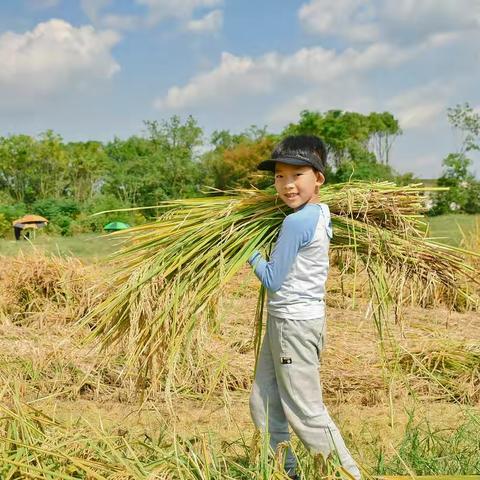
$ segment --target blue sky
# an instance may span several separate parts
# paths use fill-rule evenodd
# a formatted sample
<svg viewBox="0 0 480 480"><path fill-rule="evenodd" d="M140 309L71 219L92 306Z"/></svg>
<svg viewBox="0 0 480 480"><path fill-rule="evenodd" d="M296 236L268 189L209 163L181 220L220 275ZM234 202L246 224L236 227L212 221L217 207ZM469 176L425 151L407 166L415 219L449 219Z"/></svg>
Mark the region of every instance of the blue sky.
<svg viewBox="0 0 480 480"><path fill-rule="evenodd" d="M0 134L23 133L35 135L51 127L67 140L108 139L142 133L143 120L166 119L174 114L195 116L207 134L216 129L243 130L252 124L267 125L270 131L278 132L304 109L325 111L334 108L364 112L389 110L399 118L404 134L395 141L391 162L399 172L411 171L422 177L435 177L441 173L441 158L458 147L458 139L446 122L446 109L465 101L480 110L480 0L302 0L262 1L238 0L3 0L0 4ZM480 159L476 156L473 170L480 176Z"/></svg>

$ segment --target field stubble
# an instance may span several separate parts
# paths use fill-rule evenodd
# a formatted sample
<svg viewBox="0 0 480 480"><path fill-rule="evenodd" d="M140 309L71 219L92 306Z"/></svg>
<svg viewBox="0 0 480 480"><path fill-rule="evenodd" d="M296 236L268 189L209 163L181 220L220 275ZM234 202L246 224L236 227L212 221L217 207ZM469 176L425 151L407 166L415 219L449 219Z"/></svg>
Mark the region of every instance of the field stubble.
<svg viewBox="0 0 480 480"><path fill-rule="evenodd" d="M159 438L161 432L172 440L172 433L189 442L210 434L209 448L224 449L226 444L252 431L248 413L248 396L254 364L253 327L257 282L247 268L231 282L218 308L218 320L211 330L200 331L191 341L196 343L196 355L190 359L175 390L174 403L162 393L162 386L150 387L146 396L139 396L135 377L121 376L123 361L121 347L107 354L78 341L85 332L73 329L71 324L101 299L107 286L108 270L74 260L38 256L2 258L0 270L0 334L2 401L11 411L17 403L28 403L50 415L70 429L99 426L117 439ZM465 422L478 422L480 395L479 353L480 335L479 313L475 311L452 311L441 304L441 296L431 296L428 309L415 304L414 296L403 306L400 320L393 310L388 326L390 341L380 341L371 315L371 308L362 275L358 275L354 287L352 276L332 267L328 288L328 339L322 362L321 373L326 402L360 462L378 473L405 473L405 464L394 465L399 448L408 449L413 443L401 447L410 432L442 432L457 432ZM480 473L480 466L467 466L463 473ZM417 472L429 472L414 464Z"/></svg>

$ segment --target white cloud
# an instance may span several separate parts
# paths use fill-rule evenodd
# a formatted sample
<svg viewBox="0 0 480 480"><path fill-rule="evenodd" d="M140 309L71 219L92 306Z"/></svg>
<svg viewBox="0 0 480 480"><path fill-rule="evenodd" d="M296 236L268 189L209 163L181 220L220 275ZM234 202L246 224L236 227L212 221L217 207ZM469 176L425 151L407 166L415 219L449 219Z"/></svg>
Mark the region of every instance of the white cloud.
<svg viewBox="0 0 480 480"><path fill-rule="evenodd" d="M297 89L311 86L331 88L332 83L345 76L359 75L375 68L387 69L396 67L417 55L424 49L422 45L408 49L400 49L387 44L373 44L362 50L350 48L340 53L320 47L303 48L291 55L282 55L276 52L269 52L258 58L242 57L223 52L219 65L212 70L196 75L184 86L171 87L164 98L156 98L155 103L156 108L181 109L221 102L230 103L237 101L239 96L265 95L279 89L293 86Z"/></svg>
<svg viewBox="0 0 480 480"><path fill-rule="evenodd" d="M149 11L147 23L152 24L156 24L163 20L169 18L186 19L190 20L196 10L204 8L213 8L223 4L223 0L136 0L136 3L147 7Z"/></svg>
<svg viewBox="0 0 480 480"><path fill-rule="evenodd" d="M197 105L217 99L222 102L234 92L239 92L245 89L245 80L249 81L249 89L251 93L267 93L270 88L271 79L269 74L262 72L250 57L240 57L224 52L219 66L210 71L194 76L190 82L184 87L175 86L169 89L167 96L163 99L156 99L154 103L156 108L165 108L182 109L193 105Z"/></svg>
<svg viewBox="0 0 480 480"><path fill-rule="evenodd" d="M453 31L475 28L480 28L480 3L476 0L457 0L453 2L450 0L405 0L401 2L390 0L384 0L380 5L379 12L380 20L385 19L390 27L394 27L398 30L408 31L422 35L429 35L433 33Z"/></svg>
<svg viewBox="0 0 480 480"><path fill-rule="evenodd" d="M307 32L314 34L341 36L361 41L375 41L379 36L379 32L378 27L373 23L375 12L371 1L359 0L312 0L309 3L302 5L298 13L301 23Z"/></svg>
<svg viewBox="0 0 480 480"><path fill-rule="evenodd" d="M330 109L338 109L346 111L353 111L367 113L380 107L375 99L375 94L368 89L368 82L363 81L358 75L352 75L350 76L342 76L330 85L323 85L313 86L299 95L295 95L283 102L281 102L269 110L266 117L266 123L275 129L280 129L289 123L296 121L301 111L303 110L326 111ZM383 111L385 108L379 108Z"/></svg>
<svg viewBox="0 0 480 480"><path fill-rule="evenodd" d="M142 26L143 23L141 18L135 15L119 14L105 14L101 19L100 24L104 27L116 30L134 30Z"/></svg>
<svg viewBox="0 0 480 480"><path fill-rule="evenodd" d="M397 110L397 115L402 129L406 130L416 128L432 128L434 124L439 117L439 115L445 112L446 106L444 102L431 100L433 101L419 103L408 107L404 107Z"/></svg>
<svg viewBox="0 0 480 480"><path fill-rule="evenodd" d="M414 129L431 129L436 127L438 119L444 117L448 106L448 100L452 93L452 88L445 84L434 81L427 85L416 87L403 92L395 96L387 102L387 105L399 119L401 128L405 130Z"/></svg>
<svg viewBox="0 0 480 480"><path fill-rule="evenodd" d="M63 20L53 19L47 22L40 23L32 30L22 34L7 32L0 35L0 101L0 105L35 103L39 97L47 97L67 90L73 93L76 89L89 85L93 82L110 78L121 68L111 55L111 49L119 40L119 36L111 31L97 31L91 26L75 27Z"/></svg>
<svg viewBox="0 0 480 480"><path fill-rule="evenodd" d="M223 12L219 8L208 13L203 17L197 20L193 19L187 22L186 29L193 32L198 33L213 33L218 31L222 29L223 23Z"/></svg>
<svg viewBox="0 0 480 480"><path fill-rule="evenodd" d="M145 19L137 15L129 14L119 14L110 12L104 13L104 10L113 5L115 0L81 0L81 6L87 16L94 25L98 27L121 31L128 30L134 30L142 27L145 23Z"/></svg>
<svg viewBox="0 0 480 480"><path fill-rule="evenodd" d="M115 0L81 0L82 9L94 25L106 28L112 28L118 30L132 30L144 27L152 27L168 19L175 19L181 23L184 30L197 33L212 32L218 31L223 26L223 11L216 9L208 13L199 19L193 19L194 14L199 10L210 9L222 5L224 0L135 0L136 4L146 9L146 13L141 15L123 14L113 11Z"/></svg>
<svg viewBox="0 0 480 480"><path fill-rule="evenodd" d="M393 0L311 0L300 7L298 14L300 21L305 30L312 34L325 35L344 38L355 41L398 41L402 43L414 43L435 34L472 29L478 29L480 25L480 2L476 0L407 0L399 1Z"/></svg>
<svg viewBox="0 0 480 480"><path fill-rule="evenodd" d="M91 21L91 22L95 24L99 22L99 17L101 10L105 8L111 4L113 0L81 0L81 6L83 10L87 16Z"/></svg>

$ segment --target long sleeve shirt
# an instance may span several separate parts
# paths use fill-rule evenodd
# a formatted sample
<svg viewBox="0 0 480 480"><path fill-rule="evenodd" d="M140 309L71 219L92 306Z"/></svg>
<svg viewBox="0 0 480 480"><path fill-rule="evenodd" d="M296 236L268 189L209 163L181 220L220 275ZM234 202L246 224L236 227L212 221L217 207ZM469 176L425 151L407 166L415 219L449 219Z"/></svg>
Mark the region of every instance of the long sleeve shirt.
<svg viewBox="0 0 480 480"><path fill-rule="evenodd" d="M254 269L255 274L267 289L267 308L269 313L275 316L283 318L290 318L299 320L316 318L324 315L325 282L327 278L329 266L328 252L330 240L332 236L332 228L329 210L327 204L306 204L302 208L287 216L284 220L277 240L271 255L267 262L259 251L254 252L248 260Z"/></svg>

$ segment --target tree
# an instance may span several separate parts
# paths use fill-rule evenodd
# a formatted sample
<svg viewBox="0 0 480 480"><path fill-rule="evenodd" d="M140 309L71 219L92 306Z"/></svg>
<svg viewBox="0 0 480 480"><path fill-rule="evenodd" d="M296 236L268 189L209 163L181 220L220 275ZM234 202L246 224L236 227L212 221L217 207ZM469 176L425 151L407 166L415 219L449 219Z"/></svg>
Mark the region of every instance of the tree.
<svg viewBox="0 0 480 480"><path fill-rule="evenodd" d="M61 137L50 129L35 138L25 135L16 135L0 138L0 188L10 194L15 200L30 203L38 199L51 198L58 199L69 194L68 187L70 181L69 177L73 174L75 169L72 165L69 157L69 153ZM95 169L94 165L90 165L89 170Z"/></svg>
<svg viewBox="0 0 480 480"><path fill-rule="evenodd" d="M68 161L68 165L65 190L65 194L72 197L78 202L83 203L99 192L105 180L107 174L114 166L101 143L96 141L87 141L85 142L71 142L66 145L66 152Z"/></svg>
<svg viewBox="0 0 480 480"><path fill-rule="evenodd" d="M38 194L38 198L59 198L63 196L68 182L67 178L68 164L67 154L63 142L62 137L51 130L48 130L40 135L36 144L33 167L34 167L34 178L31 179L37 184Z"/></svg>
<svg viewBox="0 0 480 480"><path fill-rule="evenodd" d="M125 140L122 140L116 137L105 146L105 151L111 162L111 167L105 178L105 183L102 188L102 193L111 194L118 198L126 205L135 205L139 198L139 194L141 187L149 173L150 166L148 160L153 151L153 147L148 140L137 136L132 136Z"/></svg>
<svg viewBox="0 0 480 480"><path fill-rule="evenodd" d="M480 114L473 110L473 108L466 102L462 105L458 104L454 107L449 108L447 111L447 116L449 121L452 126L460 136L460 144L457 153L460 154L465 154L470 151L479 151L480 147L479 143L480 137Z"/></svg>
<svg viewBox="0 0 480 480"><path fill-rule="evenodd" d="M301 112L299 123L291 124L282 132L282 136L297 134L307 134L318 135L325 141L329 155L336 169L340 167L343 162L354 162L365 159L366 155L373 154L373 159L381 163L388 164L388 157L393 141L401 132L398 122L389 112L377 113L373 112L368 115L352 112L346 112L339 110L333 110L323 113L306 110Z"/></svg>
<svg viewBox="0 0 480 480"><path fill-rule="evenodd" d="M152 205L161 200L194 195L198 194L199 189L203 179L203 172L197 156L197 148L202 145L202 130L197 124L194 118L189 116L183 124L178 116L174 116L168 121L161 122L153 121L145 121L146 131L144 137L133 136L126 140L121 140L117 138L106 146L106 151L113 164L113 168L107 177L103 189L103 193L111 193L130 205Z"/></svg>
<svg viewBox="0 0 480 480"><path fill-rule="evenodd" d="M395 171L388 165L377 162L373 153L361 150L352 155L353 160L349 160L342 162L335 172L331 174L329 181L340 182L347 182L351 180L376 181L388 180L395 181L397 176ZM354 149L353 145L349 148Z"/></svg>
<svg viewBox="0 0 480 480"><path fill-rule="evenodd" d="M48 219L50 223L50 226L55 225L59 230L62 235L68 234L70 224L80 212L81 208L79 204L72 199L63 197L65 198L45 198L35 201L31 206L32 211Z"/></svg>
<svg viewBox="0 0 480 480"><path fill-rule="evenodd" d="M203 131L192 116L189 116L183 124L178 116L173 116L170 120L160 123L146 121L148 139L156 146L152 159L155 177L153 184L155 188L154 193L155 197L160 199L173 198L179 198L187 196L198 195L203 178L203 173L199 162L198 149L203 143Z"/></svg>
<svg viewBox="0 0 480 480"><path fill-rule="evenodd" d="M14 199L18 202L27 202L32 200L38 195L37 184L35 177L35 155L36 141L31 137L27 135L12 135L12 136L0 138L0 188L4 190Z"/></svg>
<svg viewBox="0 0 480 480"><path fill-rule="evenodd" d="M469 104L465 103L448 109L447 114L449 122L459 137L460 142L455 153L449 153L442 163L444 170L437 182L439 186L448 187L448 191L438 193L434 198L431 213L435 215L455 211L470 213L480 212L480 185L469 168L473 161L467 156L468 152L480 150L480 115L471 108Z"/></svg>
<svg viewBox="0 0 480 480"><path fill-rule="evenodd" d="M267 174L260 172L256 167L261 161L269 158L277 137L267 133L266 128L259 128L254 125L239 134L232 134L226 130L212 132L211 143L216 147L212 150L203 155L202 162L206 172L206 181L216 188L223 190L234 188L254 186L260 188L267 187L273 183L273 179Z"/></svg>
<svg viewBox="0 0 480 480"><path fill-rule="evenodd" d="M402 133L398 121L391 113L387 112L379 113L373 112L368 115L369 131L369 149L375 154L377 161L388 166L389 162L389 154L393 143L396 137Z"/></svg>

